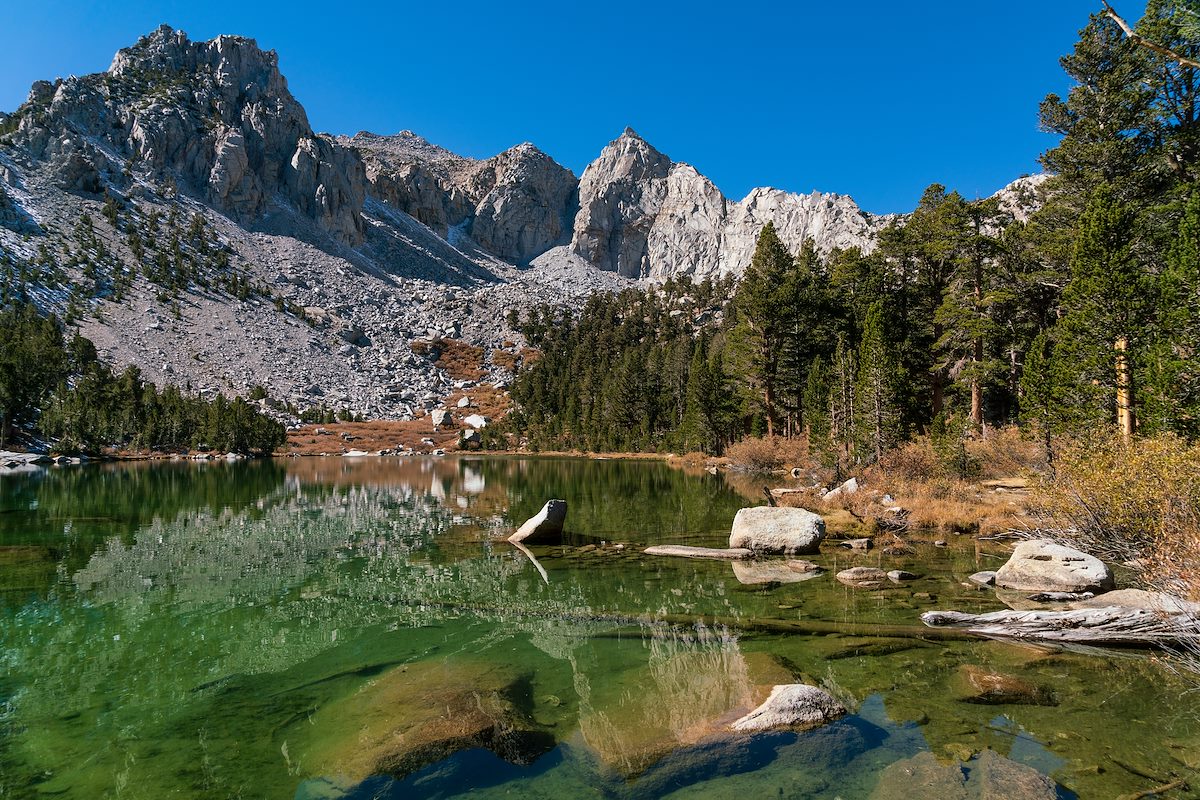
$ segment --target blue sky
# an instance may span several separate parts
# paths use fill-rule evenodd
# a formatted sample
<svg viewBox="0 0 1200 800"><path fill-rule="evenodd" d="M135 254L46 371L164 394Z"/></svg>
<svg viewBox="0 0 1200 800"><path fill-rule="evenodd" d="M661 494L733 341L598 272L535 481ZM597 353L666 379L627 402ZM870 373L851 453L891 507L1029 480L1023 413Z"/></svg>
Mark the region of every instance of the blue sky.
<svg viewBox="0 0 1200 800"><path fill-rule="evenodd" d="M114 52L164 22L205 40L223 32L246 35L279 52L282 70L317 130L339 133L412 131L464 155L484 157L529 140L577 173L628 124L673 159L692 163L733 200L762 184L802 193L816 190L849 194L870 212L908 211L929 182L941 182L971 197L989 194L1013 178L1038 170L1037 156L1055 141L1037 130L1037 106L1046 93L1069 88L1058 62L1098 4L1089 0L900 3L865 0L856 3L670 2L406 2L337 4L305 2L100 2L96 0L47 0L8 5L0 32L0 109L11 111L23 101L33 80L106 70ZM1130 20L1144 11L1143 0L1120 0L1114 6Z"/></svg>

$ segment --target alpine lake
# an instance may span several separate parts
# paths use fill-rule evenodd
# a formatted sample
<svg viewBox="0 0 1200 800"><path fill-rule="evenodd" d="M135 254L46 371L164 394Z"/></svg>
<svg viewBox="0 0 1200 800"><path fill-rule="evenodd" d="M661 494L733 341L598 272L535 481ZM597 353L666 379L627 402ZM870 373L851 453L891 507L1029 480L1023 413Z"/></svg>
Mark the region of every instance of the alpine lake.
<svg viewBox="0 0 1200 800"><path fill-rule="evenodd" d="M1160 655L1138 650L1073 650L975 639L921 627L919 613L935 608L980 612L1004 608L993 592L968 585L967 575L1003 564L1003 547L989 550L966 535L898 557L825 545L816 560L826 571L808 580L771 560L737 563L646 556L643 547L663 543L724 547L737 509L762 503L718 475L685 472L660 462L465 456L441 458L312 458L240 463L150 462L56 468L0 477L0 798L556 798L1023 798L1032 770L1053 779L1058 798L1112 798L1175 783L1164 798L1200 797L1200 709L1194 683ZM813 731L733 735L728 724L760 703L774 684L822 685L851 712ZM568 545L518 550L502 537L556 496L568 501ZM921 578L879 590L851 589L834 580L835 571L857 565L909 570ZM979 673L999 675L1016 690L985 697L971 687Z"/></svg>

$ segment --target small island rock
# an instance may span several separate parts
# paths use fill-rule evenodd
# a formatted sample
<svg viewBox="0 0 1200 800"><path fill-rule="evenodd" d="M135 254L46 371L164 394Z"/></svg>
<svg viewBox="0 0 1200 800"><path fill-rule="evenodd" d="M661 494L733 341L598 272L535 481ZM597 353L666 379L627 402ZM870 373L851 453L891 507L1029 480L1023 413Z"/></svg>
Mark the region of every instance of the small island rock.
<svg viewBox="0 0 1200 800"><path fill-rule="evenodd" d="M729 541L729 548L746 548L761 554L799 555L818 553L825 534L825 523L820 515L798 508L762 506L740 509L735 516Z"/></svg>
<svg viewBox="0 0 1200 800"><path fill-rule="evenodd" d="M775 685L765 703L731 724L734 731L749 732L785 729L790 730L802 730L820 726L847 714L846 708L823 689L805 684Z"/></svg>
<svg viewBox="0 0 1200 800"><path fill-rule="evenodd" d="M841 571L836 576L838 581L853 588L872 589L881 588L890 581L888 573L881 569L872 567L863 567L859 566Z"/></svg>
<svg viewBox="0 0 1200 800"><path fill-rule="evenodd" d="M515 533L508 537L508 541L529 544L556 543L560 541L567 511L566 500L552 499L545 504L539 513L525 522Z"/></svg>
<svg viewBox="0 0 1200 800"><path fill-rule="evenodd" d="M1068 592L1103 592L1114 588L1114 579L1107 566L1098 559L1080 551L1046 540L1021 542L1015 549L1009 561L997 571L995 582L997 587L1021 591L1043 592L1047 591Z"/></svg>

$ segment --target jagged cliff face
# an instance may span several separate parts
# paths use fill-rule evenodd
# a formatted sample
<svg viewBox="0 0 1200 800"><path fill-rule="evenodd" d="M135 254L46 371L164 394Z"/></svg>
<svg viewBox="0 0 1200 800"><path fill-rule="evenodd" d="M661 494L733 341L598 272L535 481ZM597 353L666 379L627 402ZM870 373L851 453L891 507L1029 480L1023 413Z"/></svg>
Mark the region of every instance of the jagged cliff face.
<svg viewBox="0 0 1200 800"><path fill-rule="evenodd" d="M359 152L365 163L371 196L418 219L444 238L466 236L486 252L511 263L526 265L559 245L596 268L628 278L661 281L684 275L695 279L744 272L763 226L772 221L786 244L795 251L810 237L823 255L836 248L873 249L875 235L892 218L863 213L850 197L828 194L794 195L774 189L754 189L741 203L730 201L692 165L674 162L628 128L585 169L580 180L531 144L522 144L483 162L458 156L408 131L388 137L363 132L338 142Z"/></svg>
<svg viewBox="0 0 1200 800"><path fill-rule="evenodd" d="M580 182L580 209L575 221L572 250L596 266L630 277L659 281L684 275L701 278L723 274L741 274L749 263L760 231L768 221L774 224L788 248L797 251L806 239L813 239L819 252L825 254L836 248L873 249L875 235L891 218L866 214L849 197L822 194L796 195L769 188L755 189L740 203L729 202L709 180L690 165L672 162L628 128L587 167Z"/></svg>
<svg viewBox="0 0 1200 800"><path fill-rule="evenodd" d="M586 168L580 181L580 208L574 223L572 250L597 267L629 277L641 277L649 272L648 240L657 215L667 195L667 179L672 167L671 161L627 128L623 135L603 149L599 157Z"/></svg>
<svg viewBox="0 0 1200 800"><path fill-rule="evenodd" d="M487 160L466 159L431 143L407 130L391 137L362 132L350 138L342 137L338 142L359 152L364 160L372 196L416 218L445 238L451 238L451 230L469 237L486 252L511 263L525 265L554 246L567 242L576 204L578 182L574 175L533 145L525 142Z"/></svg>
<svg viewBox="0 0 1200 800"><path fill-rule="evenodd" d="M355 245L363 242L362 208L366 183L361 161L352 153L315 134L279 71L276 53L259 49L253 40L225 35L208 42L193 42L165 25L133 46L118 52L108 72L59 82L35 84L25 105L16 114L20 119L14 139L29 160L45 162L63 190L97 194L107 186L129 188L133 176L174 183L239 221L250 224L281 200L288 209L312 220L343 244Z"/></svg>

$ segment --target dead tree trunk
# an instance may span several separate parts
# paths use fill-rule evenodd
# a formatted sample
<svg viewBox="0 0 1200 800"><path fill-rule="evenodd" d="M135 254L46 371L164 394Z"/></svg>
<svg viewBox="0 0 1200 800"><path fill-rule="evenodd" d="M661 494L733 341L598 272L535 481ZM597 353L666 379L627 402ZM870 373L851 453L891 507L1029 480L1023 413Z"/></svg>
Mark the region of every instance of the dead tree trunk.
<svg viewBox="0 0 1200 800"><path fill-rule="evenodd" d="M1063 611L1000 611L977 615L951 611L930 611L921 615L922 621L929 627L959 629L983 637L1108 646L1163 647L1185 644L1200 644L1200 626L1193 614L1114 606Z"/></svg>
<svg viewBox="0 0 1200 800"><path fill-rule="evenodd" d="M1116 354L1115 362L1116 370L1116 394L1117 420L1119 429L1123 438L1128 439L1132 437L1136 426L1136 421L1134 412L1132 390L1132 382L1127 355L1128 345L1128 340L1122 336L1116 340L1114 347Z"/></svg>

